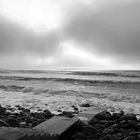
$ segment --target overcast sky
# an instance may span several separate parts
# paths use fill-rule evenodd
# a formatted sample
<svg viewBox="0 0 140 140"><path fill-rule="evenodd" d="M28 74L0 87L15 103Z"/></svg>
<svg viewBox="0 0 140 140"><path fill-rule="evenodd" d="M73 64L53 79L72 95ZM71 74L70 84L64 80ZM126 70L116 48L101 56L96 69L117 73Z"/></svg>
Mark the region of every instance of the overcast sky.
<svg viewBox="0 0 140 140"><path fill-rule="evenodd" d="M0 0L0 68L13 69L91 69L95 70L118 69L140 69L140 0Z"/></svg>

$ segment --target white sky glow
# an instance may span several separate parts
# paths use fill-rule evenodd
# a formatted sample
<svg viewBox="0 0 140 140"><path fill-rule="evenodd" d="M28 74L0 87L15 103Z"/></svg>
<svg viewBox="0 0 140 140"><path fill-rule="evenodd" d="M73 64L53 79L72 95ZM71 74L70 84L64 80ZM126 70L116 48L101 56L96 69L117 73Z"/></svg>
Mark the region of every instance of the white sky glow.
<svg viewBox="0 0 140 140"><path fill-rule="evenodd" d="M41 31L55 29L59 28L62 26L63 12L60 6L52 0L1 0L1 4L0 8L2 15L10 19L11 21L16 22L30 29L41 32Z"/></svg>
<svg viewBox="0 0 140 140"><path fill-rule="evenodd" d="M54 66L57 67L92 67L96 69L114 69L118 68L123 69L129 69L136 65L139 65L139 61L135 63L135 60L139 59L138 53L139 53L139 39L140 33L138 29L140 21L139 20L139 7L140 5L133 3L133 0L114 0L116 1L108 0L0 0L0 67L7 67L9 61L10 63L9 67L12 67L12 63L18 65L22 68L22 63L24 68L26 64L29 67L39 67L40 69ZM132 60L136 53L138 56ZM4 60L8 61L3 65ZM136 18L130 18L136 15ZM132 2L135 6L131 5ZM128 21L134 21L132 23Z"/></svg>

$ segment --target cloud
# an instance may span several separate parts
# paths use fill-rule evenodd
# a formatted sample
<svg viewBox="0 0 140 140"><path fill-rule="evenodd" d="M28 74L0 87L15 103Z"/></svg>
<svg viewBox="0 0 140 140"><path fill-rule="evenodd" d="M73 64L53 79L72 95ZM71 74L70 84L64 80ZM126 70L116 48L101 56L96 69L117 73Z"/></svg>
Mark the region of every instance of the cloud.
<svg viewBox="0 0 140 140"><path fill-rule="evenodd" d="M84 44L86 44L81 46L86 46L86 49L100 54L104 56L109 56L118 60L130 63L139 63L140 57L140 23L140 2L135 0L130 0L122 2L123 1L118 0L111 2L110 0L106 1L106 3L101 0L100 0L98 4L98 1L95 6L99 8L95 8L94 3L89 7L88 5L84 6L84 5L77 9L76 11L74 8L72 12L71 10L71 15L69 20L68 21L65 26L65 32L68 38L70 38L73 40L77 41L79 43Z"/></svg>
<svg viewBox="0 0 140 140"><path fill-rule="evenodd" d="M18 14L18 21L14 19L11 15L12 14L9 9L7 15L3 12L0 17L0 63L1 67L9 67L21 68L25 66L28 68L31 67L37 67L37 68L50 66L63 67L89 67L87 66L95 67L101 69L110 68L114 68L119 67L119 63L121 68L132 67L140 67L139 63L140 61L140 27L139 29L140 21L140 2L136 0L123 0L125 1L117 0L105 0L78 0L74 1L68 0L59 0L61 1L58 7L63 16L63 21L62 25L57 28L52 28L49 30L47 30L46 26L44 32L42 32L44 25L47 26L48 18L44 19L42 15L40 20L38 19L36 20L37 14L39 18L40 16L36 9L38 6L39 0L37 0L36 8L31 10L32 12L28 17L27 14L28 12L24 15L24 10L22 10L17 14L18 10L14 12L14 16ZM24 20L27 20L31 16L34 20L32 21L30 18L30 23L34 23L35 26L37 24L34 21L39 21L39 27L33 26L33 28L27 28L28 25L25 26L22 20L22 16L25 16ZM74 42L75 46L68 42L69 48L66 44L60 49L60 45L68 41ZM55 19L55 14L51 8L52 14L50 14L50 19ZM39 10L46 4L44 0L42 0ZM54 1L49 4L54 3L57 5L58 1L52 0ZM47 12L44 8L42 14ZM16 5L16 1L13 8L11 9L15 9ZM35 31L41 28L41 32ZM23 6L23 9L26 9L26 6ZM56 20L50 20L50 26L52 21ZM48 16L44 16L49 18L49 14L47 13ZM37 13L33 13L35 9ZM26 2L27 6L28 4L27 0ZM5 9L7 5L3 8ZM22 3L20 6L22 7ZM30 5L33 9L32 5ZM16 9L20 9L19 7Z"/></svg>
<svg viewBox="0 0 140 140"><path fill-rule="evenodd" d="M0 55L13 55L20 54L25 56L26 55L34 55L45 56L50 55L56 50L60 40L60 35L57 34L59 34L56 30L56 32L51 31L53 32L38 34L33 32L33 31L25 29L25 28L15 23L13 23L3 18L0 18Z"/></svg>

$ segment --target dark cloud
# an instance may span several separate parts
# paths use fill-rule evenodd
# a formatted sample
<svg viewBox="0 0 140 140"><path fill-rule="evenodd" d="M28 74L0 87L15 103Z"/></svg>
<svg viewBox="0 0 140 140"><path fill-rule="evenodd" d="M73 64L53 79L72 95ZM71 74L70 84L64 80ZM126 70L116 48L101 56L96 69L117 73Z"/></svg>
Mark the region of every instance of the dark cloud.
<svg viewBox="0 0 140 140"><path fill-rule="evenodd" d="M140 13L140 2L135 0L134 1L130 0L129 0L128 4L127 1L123 2L119 1L119 2L109 2L104 5L106 6L103 5L97 10L92 9L87 7L83 7L79 10L80 11L76 13L74 9L71 15L69 22L66 26L65 28L68 39L69 38L73 39L78 42L85 45L86 46L88 50L107 56L114 57L117 59L123 60L126 62L139 62L140 56ZM93 4L93 8L95 8L94 6Z"/></svg>
<svg viewBox="0 0 140 140"><path fill-rule="evenodd" d="M18 54L29 55L34 55L45 56L49 55L55 51L56 50L60 40L60 35L56 32L45 33L39 34L27 29L23 28L23 27L9 21L3 18L0 18L0 55L14 55Z"/></svg>

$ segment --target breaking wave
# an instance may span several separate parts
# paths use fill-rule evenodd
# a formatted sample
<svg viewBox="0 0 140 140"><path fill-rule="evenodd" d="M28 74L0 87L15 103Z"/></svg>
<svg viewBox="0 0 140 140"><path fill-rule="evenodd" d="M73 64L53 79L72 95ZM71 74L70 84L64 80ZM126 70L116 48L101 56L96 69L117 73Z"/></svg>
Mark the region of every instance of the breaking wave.
<svg viewBox="0 0 140 140"><path fill-rule="evenodd" d="M87 85L94 84L125 84L123 85L130 84L140 84L140 81L136 81L122 80L124 81L118 80L92 80L84 79L68 78L51 78L39 77L41 78L30 77L14 76L0 76L0 79L6 80L10 80L23 81L51 81L60 82L64 82L76 84L89 84Z"/></svg>
<svg viewBox="0 0 140 140"><path fill-rule="evenodd" d="M108 76L121 77L130 77L134 78L138 77L139 79L140 75L136 74L130 74L122 73L108 72L85 72L79 71L77 72L72 72L68 74L71 74L76 75L89 76Z"/></svg>

